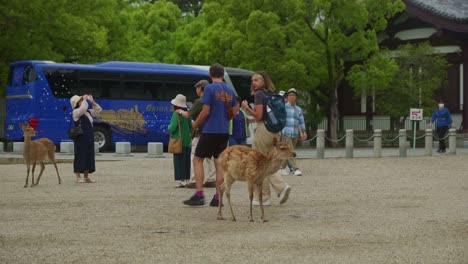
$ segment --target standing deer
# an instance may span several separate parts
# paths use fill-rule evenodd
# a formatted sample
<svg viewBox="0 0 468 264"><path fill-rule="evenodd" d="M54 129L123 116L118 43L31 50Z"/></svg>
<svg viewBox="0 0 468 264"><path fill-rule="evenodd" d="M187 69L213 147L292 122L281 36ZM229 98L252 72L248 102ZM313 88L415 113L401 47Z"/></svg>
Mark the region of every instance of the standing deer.
<svg viewBox="0 0 468 264"><path fill-rule="evenodd" d="M222 213L222 198L225 191L232 217L231 220L236 221L232 208L230 197L231 186L236 180L241 181L247 181L250 201L250 214L249 221L253 223L252 208L253 193L255 184L258 190L261 212L261 218L264 222L268 222L264 217L264 211L262 197L262 187L264 179L268 176L276 172L280 169L282 162L290 157L295 157L296 155L288 146L285 142L278 142L276 137L273 142L273 149L266 155L254 149L241 145L237 145L226 148L220 155L220 162L224 172L224 182L220 187L220 194L218 217L219 220L224 220Z"/></svg>
<svg viewBox="0 0 468 264"><path fill-rule="evenodd" d="M38 185L40 179L45 168L44 161L48 158L53 164L56 170L58 178L59 184L61 184L61 180L56 163L55 158L55 151L56 147L54 143L50 140L46 138L42 138L35 140L31 140L31 137L36 135L38 133L26 123L24 124L20 124L20 127L23 131L24 140L23 151L23 155L27 168L27 174L26 181L24 187L27 188L31 163L32 165L32 178L31 187ZM34 182L34 173L37 160L41 165L41 170L36 182Z"/></svg>

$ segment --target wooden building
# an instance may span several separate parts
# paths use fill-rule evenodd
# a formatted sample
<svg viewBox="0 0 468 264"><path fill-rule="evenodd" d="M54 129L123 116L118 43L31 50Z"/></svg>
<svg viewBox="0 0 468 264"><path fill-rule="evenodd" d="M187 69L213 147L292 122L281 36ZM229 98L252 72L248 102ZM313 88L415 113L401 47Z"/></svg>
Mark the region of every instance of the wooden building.
<svg viewBox="0 0 468 264"><path fill-rule="evenodd" d="M400 44L428 42L438 51L445 54L451 66L448 70L448 82L436 92L435 98L442 98L452 113L456 127L464 132L468 132L468 0L402 0L406 5L406 10L390 20L387 29L379 35L379 44L395 50ZM345 129L349 128L358 130L362 130L362 126L350 125L346 126L346 120L350 124L349 120L365 119L366 113L373 111L372 98L356 98L353 94L351 89L339 89L339 106L345 122ZM385 129L385 127L378 127L374 124L375 128ZM374 117L374 123L380 117ZM425 125L419 128L424 129Z"/></svg>

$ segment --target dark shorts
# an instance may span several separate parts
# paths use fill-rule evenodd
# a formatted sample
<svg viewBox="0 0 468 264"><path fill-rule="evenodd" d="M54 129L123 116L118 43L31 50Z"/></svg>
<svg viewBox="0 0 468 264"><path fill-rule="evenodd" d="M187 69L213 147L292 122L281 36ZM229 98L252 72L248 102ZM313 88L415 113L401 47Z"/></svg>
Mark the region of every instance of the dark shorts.
<svg viewBox="0 0 468 264"><path fill-rule="evenodd" d="M199 141L195 150L195 156L202 158L209 158L213 157L217 159L221 153L227 146L229 138L229 134L201 134Z"/></svg>

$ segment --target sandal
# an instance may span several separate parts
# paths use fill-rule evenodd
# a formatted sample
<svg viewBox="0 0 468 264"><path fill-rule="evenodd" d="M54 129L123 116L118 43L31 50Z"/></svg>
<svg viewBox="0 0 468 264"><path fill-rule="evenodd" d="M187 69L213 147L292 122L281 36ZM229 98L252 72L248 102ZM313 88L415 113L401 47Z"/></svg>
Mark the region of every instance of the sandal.
<svg viewBox="0 0 468 264"><path fill-rule="evenodd" d="M95 183L95 181L89 178L86 178L83 180L87 183Z"/></svg>
<svg viewBox="0 0 468 264"><path fill-rule="evenodd" d="M81 178L77 178L76 181L76 183L84 183L85 181Z"/></svg>

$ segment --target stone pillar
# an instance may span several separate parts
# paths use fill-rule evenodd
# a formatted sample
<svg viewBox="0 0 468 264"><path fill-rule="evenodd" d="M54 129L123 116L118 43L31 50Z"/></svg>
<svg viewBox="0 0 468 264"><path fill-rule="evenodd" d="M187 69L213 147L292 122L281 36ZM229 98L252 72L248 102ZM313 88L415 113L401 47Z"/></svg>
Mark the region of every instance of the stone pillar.
<svg viewBox="0 0 468 264"><path fill-rule="evenodd" d="M433 129L426 129L425 132L425 155L428 156L432 156L433 137L432 130Z"/></svg>
<svg viewBox="0 0 468 264"><path fill-rule="evenodd" d="M324 158L325 142L325 132L323 129L319 129L318 131L317 129L316 147L316 152L317 158L322 159Z"/></svg>
<svg viewBox="0 0 468 264"><path fill-rule="evenodd" d="M147 145L147 149L148 155L145 157L151 158L155 158L164 157L163 150L163 143L159 142L149 142Z"/></svg>
<svg viewBox="0 0 468 264"><path fill-rule="evenodd" d="M407 142L406 129L400 129L399 132L399 156L402 157L406 157L407 155Z"/></svg>
<svg viewBox="0 0 468 264"><path fill-rule="evenodd" d="M74 143L75 142L71 141L60 142L60 153L62 153L68 155L74 155Z"/></svg>
<svg viewBox="0 0 468 264"><path fill-rule="evenodd" d="M456 154L456 129L452 128L450 129L449 130L449 145L448 154Z"/></svg>
<svg viewBox="0 0 468 264"><path fill-rule="evenodd" d="M382 155L382 130L380 129L375 129L374 132L374 157L381 157Z"/></svg>
<svg viewBox="0 0 468 264"><path fill-rule="evenodd" d="M346 134L345 145L346 153L345 157L348 158L353 158L353 148L354 144L353 131L352 129L348 129L346 130Z"/></svg>
<svg viewBox="0 0 468 264"><path fill-rule="evenodd" d="M129 153L131 153L131 146L130 142L116 142L116 152L115 156L133 156Z"/></svg>
<svg viewBox="0 0 468 264"><path fill-rule="evenodd" d="M24 142L13 142L13 152L17 154L22 154L23 150Z"/></svg>

